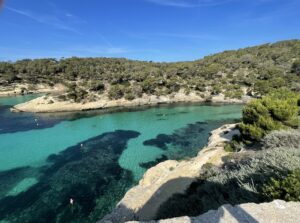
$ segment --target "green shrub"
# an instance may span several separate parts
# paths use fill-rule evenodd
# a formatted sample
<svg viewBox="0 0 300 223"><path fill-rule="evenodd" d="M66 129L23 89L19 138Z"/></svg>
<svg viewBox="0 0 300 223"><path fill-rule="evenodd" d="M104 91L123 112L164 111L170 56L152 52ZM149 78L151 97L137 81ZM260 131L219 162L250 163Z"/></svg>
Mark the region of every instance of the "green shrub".
<svg viewBox="0 0 300 223"><path fill-rule="evenodd" d="M231 141L226 144L225 143L224 150L227 152L239 152L241 150L242 146L241 142L240 141L236 139L232 139L232 141Z"/></svg>
<svg viewBox="0 0 300 223"><path fill-rule="evenodd" d="M68 85L68 92L66 96L68 98L73 100L78 103L82 101L84 99L85 99L88 94L88 92L82 88L78 87L76 83L71 83L69 84Z"/></svg>
<svg viewBox="0 0 300 223"><path fill-rule="evenodd" d="M110 89L109 90L108 95L110 99L114 99L116 100L122 98L124 95L124 87L121 85L112 85Z"/></svg>
<svg viewBox="0 0 300 223"><path fill-rule="evenodd" d="M250 101L243 109L242 116L243 114L243 123L248 124L253 124L259 120L259 117L263 116L268 116L268 109L262 104L260 100L254 100Z"/></svg>
<svg viewBox="0 0 300 223"><path fill-rule="evenodd" d="M229 90L225 91L225 97L230 98L232 98L241 99L244 94L244 92L240 89L236 89L238 90Z"/></svg>
<svg viewBox="0 0 300 223"><path fill-rule="evenodd" d="M300 170L294 170L284 178L278 179L274 179L273 177L269 183L265 185L263 190L265 194L266 195L271 199L281 199L287 201L300 201Z"/></svg>
<svg viewBox="0 0 300 223"><path fill-rule="evenodd" d="M264 135L264 131L259 127L255 125L247 124L245 124L243 123L239 125L239 128L244 140L259 141Z"/></svg>
<svg viewBox="0 0 300 223"><path fill-rule="evenodd" d="M212 89L212 93L213 95L217 95L221 93L222 91L222 86L219 84L215 84L217 85L214 85Z"/></svg>
<svg viewBox="0 0 300 223"><path fill-rule="evenodd" d="M230 143L228 143L224 146L224 150L227 152L234 152L235 151L233 147L232 147Z"/></svg>
<svg viewBox="0 0 300 223"><path fill-rule="evenodd" d="M174 78L171 78L171 79L167 81L166 86L171 92L178 92L180 89L180 85L178 80Z"/></svg>
<svg viewBox="0 0 300 223"><path fill-rule="evenodd" d="M299 59L295 61L292 66L291 72L296 74L300 76L300 59Z"/></svg>
<svg viewBox="0 0 300 223"><path fill-rule="evenodd" d="M124 96L126 100L134 100L135 99L135 95L131 87L129 87L125 89L125 96Z"/></svg>
<svg viewBox="0 0 300 223"><path fill-rule="evenodd" d="M105 85L101 82L103 81L91 81L90 86L90 90L93 91L101 93L103 93L104 89L105 91Z"/></svg>
<svg viewBox="0 0 300 223"><path fill-rule="evenodd" d="M268 133L274 130L284 129L290 127L297 127L298 121L298 104L299 94L294 93L284 89L280 89L269 94L261 99L253 100L243 108L243 115L242 124L239 125L239 129L243 140L258 141Z"/></svg>
<svg viewBox="0 0 300 223"><path fill-rule="evenodd" d="M141 84L143 91L144 92L148 94L154 94L157 86L156 79L154 78L148 78L141 83Z"/></svg>

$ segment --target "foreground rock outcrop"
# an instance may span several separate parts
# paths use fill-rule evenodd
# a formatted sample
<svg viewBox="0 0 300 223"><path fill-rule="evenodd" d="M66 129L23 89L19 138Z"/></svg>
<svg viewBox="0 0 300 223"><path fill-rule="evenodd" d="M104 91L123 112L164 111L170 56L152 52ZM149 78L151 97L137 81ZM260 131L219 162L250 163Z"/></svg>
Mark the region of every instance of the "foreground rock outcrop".
<svg viewBox="0 0 300 223"><path fill-rule="evenodd" d="M139 184L128 191L112 213L104 217L99 223L108 222L119 223L134 220L153 220L161 204L165 202L169 198L176 193L181 193L185 191L200 173L201 167L207 163L212 163L217 165L222 163L222 157L228 154L223 150L224 142L231 140L233 135L239 133L236 128L236 124L229 124L213 131L208 143L207 147L200 151L197 156L189 160L179 161L170 160L163 162L148 170L140 181Z"/></svg>
<svg viewBox="0 0 300 223"><path fill-rule="evenodd" d="M253 203L249 203L233 206L229 205L229 204L221 206L218 210L211 210L206 213L196 217L182 217L157 221L141 222L139 223L284 223L296 223L300 222L300 202L287 202L280 200L274 200L274 202L257 204ZM137 221L133 222L133 221L129 223L138 223Z"/></svg>

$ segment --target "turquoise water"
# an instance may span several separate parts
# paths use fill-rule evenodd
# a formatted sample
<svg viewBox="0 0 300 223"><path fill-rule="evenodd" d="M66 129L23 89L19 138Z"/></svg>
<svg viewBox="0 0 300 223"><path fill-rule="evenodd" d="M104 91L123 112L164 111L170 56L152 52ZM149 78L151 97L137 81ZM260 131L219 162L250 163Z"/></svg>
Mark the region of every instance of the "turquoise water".
<svg viewBox="0 0 300 223"><path fill-rule="evenodd" d="M87 185L87 190L95 196L95 206L89 211L84 211L84 202L79 204L76 218L84 217L92 222L94 218L100 217L109 210L98 210L109 202L111 208L128 188L140 179L146 170L140 164L152 162L161 157L169 159L180 159L196 155L200 148L204 146L211 130L241 117L241 105L222 105L218 106L202 105L178 105L154 107L140 110L97 114L87 116L79 115L75 118L71 114L63 116L56 115L46 116L31 114L10 114L6 111L9 106L2 106L4 123L15 122L13 132L9 131L10 125L6 126L5 130L0 136L0 180L5 181L4 186L0 185L0 193L2 200L7 199L14 205L18 198L30 193L31 189L40 190L42 182L52 179L59 182L63 178L73 178L77 173L73 173L74 168L80 165L80 172L89 169L93 165L104 169L111 165L110 170L106 170L97 177L102 179L96 182L92 181L98 173L85 172L85 176L71 181ZM11 220L20 215L24 216L21 222L32 221L32 212L36 211L34 205L26 205L16 212L2 208L0 199L0 219ZM73 222L73 214L69 214L66 203L62 212L52 208L53 222L57 220L57 216L65 216L64 222ZM8 98L0 98L0 104L10 106L32 98L28 97ZM59 184L51 181L55 186L40 193L51 198L52 189ZM100 187L102 191L98 193L90 189ZM96 156L100 159L92 165ZM21 119L17 119L18 115L25 116ZM79 181L86 177L83 183ZM22 126L18 130L17 125ZM49 156L55 158L50 160ZM115 193L115 197L110 197Z"/></svg>
<svg viewBox="0 0 300 223"><path fill-rule="evenodd" d="M21 96L5 97L0 97L0 104L3 105L11 105L11 106L28 101L34 99L41 94L29 94L27 95Z"/></svg>

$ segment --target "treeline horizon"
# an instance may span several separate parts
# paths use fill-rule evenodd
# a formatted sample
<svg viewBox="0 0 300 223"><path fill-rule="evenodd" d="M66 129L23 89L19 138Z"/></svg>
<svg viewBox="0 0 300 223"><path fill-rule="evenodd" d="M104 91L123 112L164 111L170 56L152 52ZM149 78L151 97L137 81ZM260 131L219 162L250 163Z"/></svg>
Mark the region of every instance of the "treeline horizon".
<svg viewBox="0 0 300 223"><path fill-rule="evenodd" d="M42 60L47 59L59 61L64 60L75 58L80 59L107 59L126 60L136 62L156 63L160 63L164 64L165 63L169 64L178 63L193 62L205 59L205 57L209 57L215 55L230 51L236 51L249 48L260 46L277 44L282 42L293 41L300 41L300 37L299 39L295 38L292 39L269 42L260 44L242 47L236 49L222 50L214 53L210 53L208 54L193 60L188 60L168 61L161 61L149 60L137 59L126 57L116 57L110 56L112 57L106 56L80 56L74 55L70 56L54 57L48 56L50 57L38 57L30 58L28 57L20 58L13 60L7 59L9 60L1 60L0 58L0 63L15 63L19 61L28 60Z"/></svg>
<svg viewBox="0 0 300 223"><path fill-rule="evenodd" d="M112 89L112 98L121 98L126 96L131 99L139 97L143 94L158 95L165 95L177 92L182 89L188 94L192 92L203 94L208 92L213 95L223 93L232 98L241 98L245 93L245 88L248 95L264 95L273 89L285 87L299 91L300 75L300 40L288 40L235 50L230 50L207 56L200 60L181 62L158 62L131 60L124 58L91 57L85 58L74 57L70 58L54 59L49 58L43 59L26 59L13 62L0 62L0 85L7 85L18 83L36 84L43 83L51 86L60 83L70 86L72 91L85 91L84 96L91 93L101 94ZM79 100L85 99L79 96Z"/></svg>

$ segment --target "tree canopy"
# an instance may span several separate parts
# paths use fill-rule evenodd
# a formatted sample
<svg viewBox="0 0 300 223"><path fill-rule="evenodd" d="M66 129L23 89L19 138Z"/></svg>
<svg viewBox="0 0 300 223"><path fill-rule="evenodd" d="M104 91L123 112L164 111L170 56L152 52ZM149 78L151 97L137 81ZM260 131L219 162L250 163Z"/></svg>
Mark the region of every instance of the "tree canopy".
<svg viewBox="0 0 300 223"><path fill-rule="evenodd" d="M38 59L26 59L13 62L0 62L0 83L6 85L14 83L24 83L35 84L42 83L52 85L58 83L62 83L66 85L71 82L78 84L80 82L80 87L88 91L90 90L101 94L109 89L114 90L119 90L110 94L127 95L125 89L130 89L130 98L135 97L140 97L141 93L158 95L176 92L180 89L184 89L187 92L203 92L208 91L213 94L224 93L226 97L240 98L244 94L243 90L246 89L251 96L259 96L267 94L273 89L280 88L284 86L293 89L299 90L300 77L299 73L300 67L300 40L291 40L231 51L227 51L217 54L205 57L203 59L189 62L160 63L130 60L119 58L79 58L75 57L57 60L52 58ZM107 88L105 87L117 85L115 87Z"/></svg>

